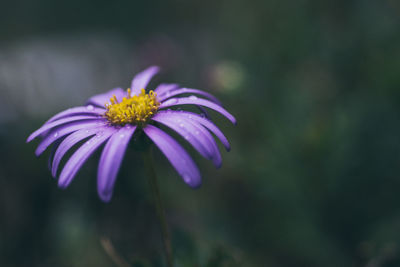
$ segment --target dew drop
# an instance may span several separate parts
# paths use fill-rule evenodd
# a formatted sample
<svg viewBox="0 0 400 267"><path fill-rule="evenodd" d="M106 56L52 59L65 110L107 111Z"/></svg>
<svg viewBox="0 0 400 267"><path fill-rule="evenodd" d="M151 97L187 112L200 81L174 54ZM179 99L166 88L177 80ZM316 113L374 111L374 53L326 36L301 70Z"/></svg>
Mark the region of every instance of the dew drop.
<svg viewBox="0 0 400 267"><path fill-rule="evenodd" d="M194 117L191 115L189 115L188 118L191 119Z"/></svg>
<svg viewBox="0 0 400 267"><path fill-rule="evenodd" d="M181 123L178 125L182 128L185 126L183 125L185 124Z"/></svg>
<svg viewBox="0 0 400 267"><path fill-rule="evenodd" d="M127 124L126 129L130 129L131 127L132 126L128 125Z"/></svg>
<svg viewBox="0 0 400 267"><path fill-rule="evenodd" d="M188 99L192 100L196 100L198 98L196 96L192 95L188 97L190 98Z"/></svg>
<svg viewBox="0 0 400 267"><path fill-rule="evenodd" d="M59 134L57 131L56 134L55 132L53 136L55 137L53 138L57 138Z"/></svg>
<svg viewBox="0 0 400 267"><path fill-rule="evenodd" d="M170 104L174 104L178 102L178 99L174 98L170 99L164 102L164 104L169 105Z"/></svg>
<svg viewBox="0 0 400 267"><path fill-rule="evenodd" d="M186 135L184 136L185 140L189 140L190 138L190 136L188 135Z"/></svg>
<svg viewBox="0 0 400 267"><path fill-rule="evenodd" d="M89 105L85 108L88 108L86 109L90 111L94 110L94 106L93 105Z"/></svg>
<svg viewBox="0 0 400 267"><path fill-rule="evenodd" d="M88 146L91 142L91 140L88 140L86 143Z"/></svg>
<svg viewBox="0 0 400 267"><path fill-rule="evenodd" d="M84 131L87 133L89 133L89 130Z"/></svg>
<svg viewBox="0 0 400 267"><path fill-rule="evenodd" d="M198 135L201 133L199 131L195 131L195 134Z"/></svg>
<svg viewBox="0 0 400 267"><path fill-rule="evenodd" d="M123 138L125 137L125 134L119 134L121 135L118 137Z"/></svg>

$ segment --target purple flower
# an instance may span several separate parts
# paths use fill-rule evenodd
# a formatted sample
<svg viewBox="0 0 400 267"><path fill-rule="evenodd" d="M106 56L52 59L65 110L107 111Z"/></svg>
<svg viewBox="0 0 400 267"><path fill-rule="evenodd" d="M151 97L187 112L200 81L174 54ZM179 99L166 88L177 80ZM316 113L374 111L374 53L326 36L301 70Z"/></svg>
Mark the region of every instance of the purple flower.
<svg viewBox="0 0 400 267"><path fill-rule="evenodd" d="M176 140L156 126L163 125L173 130L184 138L188 142L204 157L212 161L217 168L221 166L221 155L212 133L219 139L229 152L230 144L224 135L212 121L196 113L186 111L170 110L169 108L181 105L194 105L201 108L205 107L215 110L235 124L236 120L229 112L222 108L220 103L215 97L208 93L197 89L182 88L175 84L160 84L157 88L146 93L145 89L151 78L159 71L158 67L153 66L136 75L132 81L131 88L125 91L120 88L116 88L106 93L93 96L87 102L86 106L72 108L59 113L48 120L44 125L29 136L27 143L37 137L43 138L34 153L38 156L49 146L54 143L50 166L53 177L57 176L58 167L63 157L73 146L82 141L86 140L71 156L59 174L58 186L65 189L70 183L84 163L101 145L105 143L101 156L98 168L98 192L101 199L106 202L111 199L117 174L127 147L133 134L138 131L143 131L163 153L183 179L185 183L194 188L200 186L201 182L200 172L192 159ZM177 97L184 94L193 94L186 97ZM194 95L205 97L201 98Z"/></svg>

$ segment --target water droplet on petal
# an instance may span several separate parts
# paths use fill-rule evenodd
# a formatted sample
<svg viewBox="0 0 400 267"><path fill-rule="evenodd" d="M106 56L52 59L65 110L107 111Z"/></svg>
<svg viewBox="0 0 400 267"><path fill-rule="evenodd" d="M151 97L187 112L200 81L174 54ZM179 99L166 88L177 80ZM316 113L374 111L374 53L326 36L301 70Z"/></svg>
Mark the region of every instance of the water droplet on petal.
<svg viewBox="0 0 400 267"><path fill-rule="evenodd" d="M125 134L120 134L120 138L124 138L125 136Z"/></svg>
<svg viewBox="0 0 400 267"><path fill-rule="evenodd" d="M88 146L91 142L91 140L88 140L86 143Z"/></svg>
<svg viewBox="0 0 400 267"><path fill-rule="evenodd" d="M131 127L132 126L128 125L127 124L126 129L130 129Z"/></svg>
<svg viewBox="0 0 400 267"><path fill-rule="evenodd" d="M86 110L93 111L94 110L94 106L93 105L89 105L85 107L88 109Z"/></svg>
<svg viewBox="0 0 400 267"><path fill-rule="evenodd" d="M195 134L198 135L201 133L199 131L195 131Z"/></svg>
<svg viewBox="0 0 400 267"><path fill-rule="evenodd" d="M56 134L55 132L53 136L55 137L53 138L57 138L59 134L57 131Z"/></svg>
<svg viewBox="0 0 400 267"><path fill-rule="evenodd" d="M189 115L188 118L191 119L194 117L191 115Z"/></svg>
<svg viewBox="0 0 400 267"><path fill-rule="evenodd" d="M190 98L188 99L192 100L196 100L198 98L196 96L192 95L188 97Z"/></svg>
<svg viewBox="0 0 400 267"><path fill-rule="evenodd" d="M166 105L174 104L178 102L178 99L176 98L172 98L164 102L165 106Z"/></svg>
<svg viewBox="0 0 400 267"><path fill-rule="evenodd" d="M91 131L87 130L84 132L88 133Z"/></svg>
<svg viewBox="0 0 400 267"><path fill-rule="evenodd" d="M183 125L185 124L181 123L178 125L182 128L185 126Z"/></svg>
<svg viewBox="0 0 400 267"><path fill-rule="evenodd" d="M188 135L186 135L184 136L185 140L189 140L190 138L190 136Z"/></svg>

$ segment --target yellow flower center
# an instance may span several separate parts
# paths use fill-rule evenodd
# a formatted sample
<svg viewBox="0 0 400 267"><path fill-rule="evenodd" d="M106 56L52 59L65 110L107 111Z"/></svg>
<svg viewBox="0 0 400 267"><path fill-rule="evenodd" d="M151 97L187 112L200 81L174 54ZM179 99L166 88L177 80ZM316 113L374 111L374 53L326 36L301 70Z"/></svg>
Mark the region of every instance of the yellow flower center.
<svg viewBox="0 0 400 267"><path fill-rule="evenodd" d="M105 116L111 124L116 125L122 126L128 124L135 124L142 125L146 123L157 111L160 104L156 98L156 93L152 90L146 95L144 88L139 95L131 96L131 90L127 89L128 96L123 98L121 102L118 101L115 95L110 99L110 103L105 104L106 109Z"/></svg>

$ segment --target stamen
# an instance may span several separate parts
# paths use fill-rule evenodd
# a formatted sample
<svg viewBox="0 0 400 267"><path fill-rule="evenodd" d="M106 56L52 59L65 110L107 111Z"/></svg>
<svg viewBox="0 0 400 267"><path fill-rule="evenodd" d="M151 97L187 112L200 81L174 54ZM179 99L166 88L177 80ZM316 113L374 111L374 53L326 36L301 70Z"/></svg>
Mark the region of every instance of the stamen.
<svg viewBox="0 0 400 267"><path fill-rule="evenodd" d="M106 109L105 116L111 124L116 125L136 124L141 125L147 123L150 118L156 113L160 104L156 98L156 93L151 90L147 95L144 89L142 89L140 95L131 96L131 90L129 87L127 90L127 97L124 97L120 103L118 101L115 95L110 99L110 103L105 104Z"/></svg>

